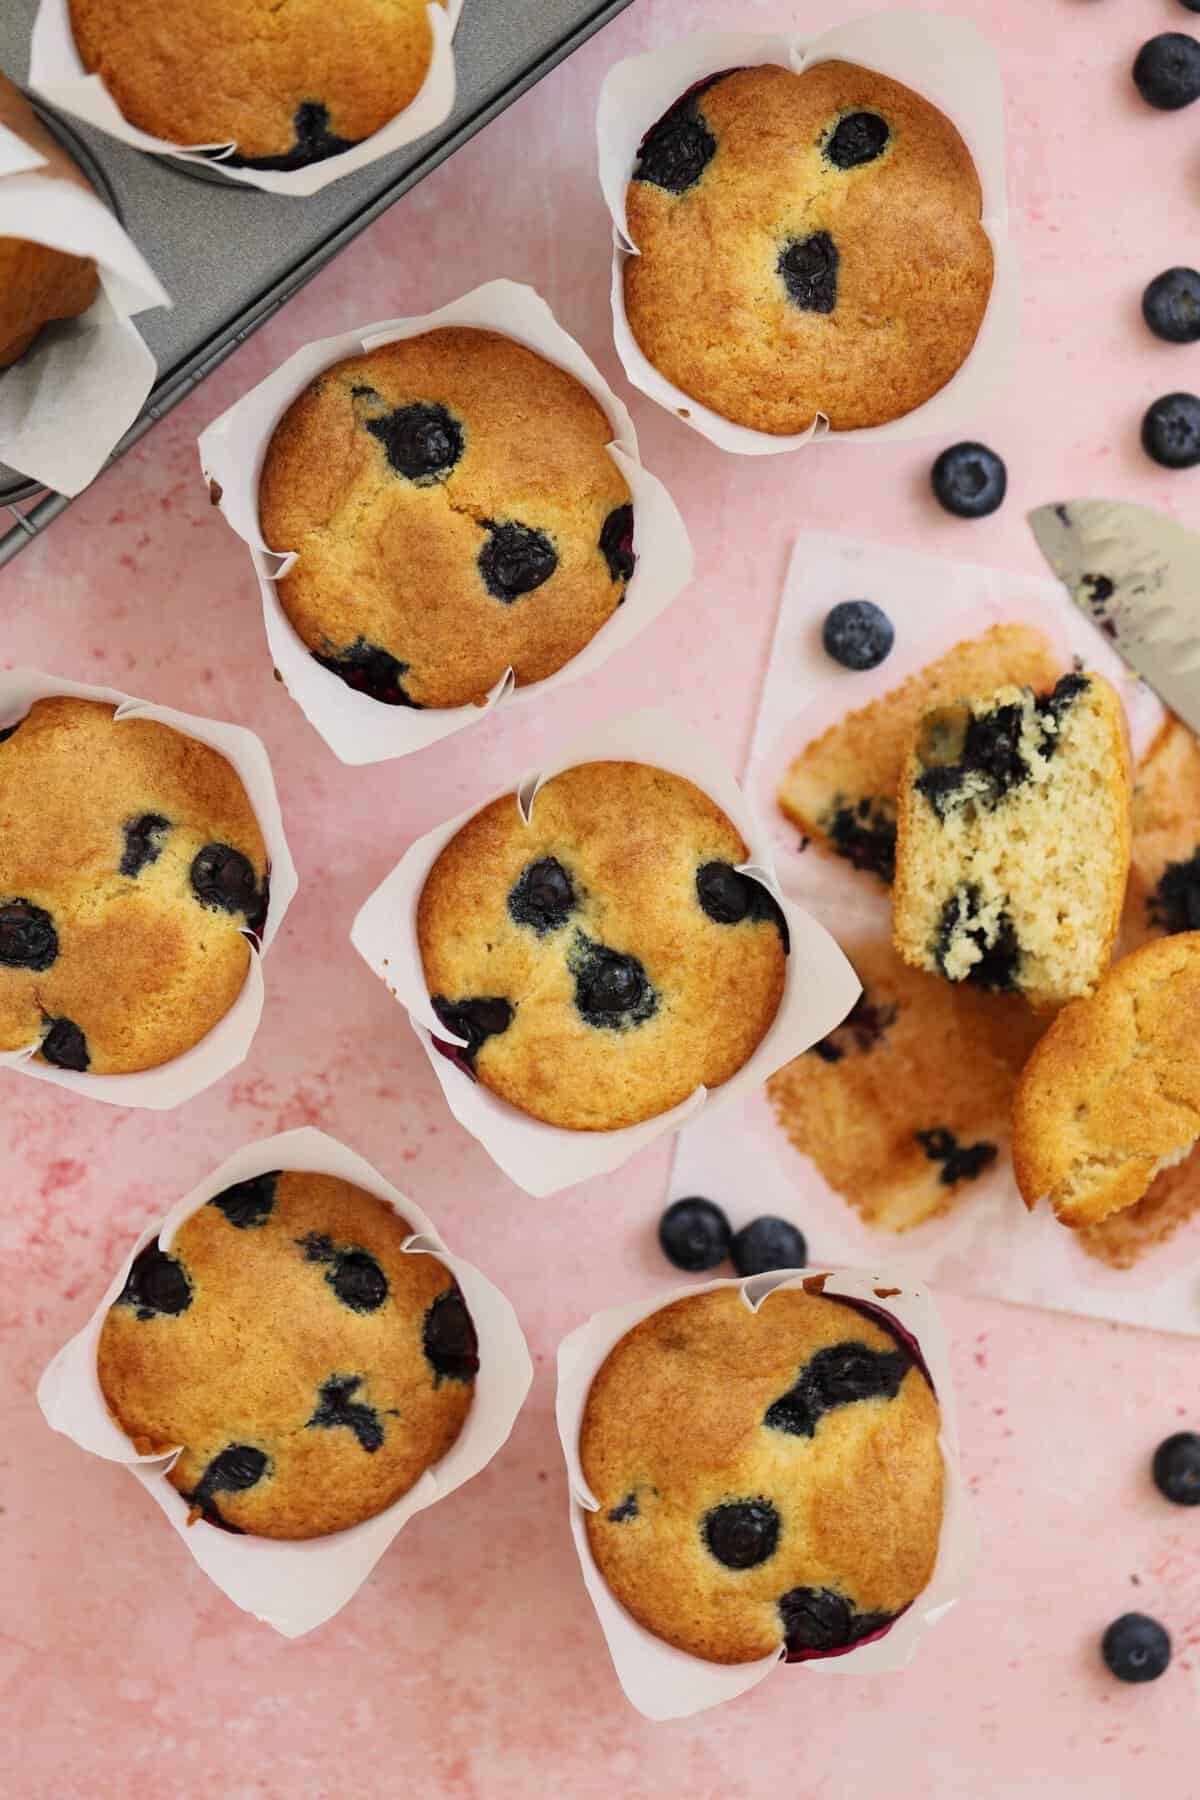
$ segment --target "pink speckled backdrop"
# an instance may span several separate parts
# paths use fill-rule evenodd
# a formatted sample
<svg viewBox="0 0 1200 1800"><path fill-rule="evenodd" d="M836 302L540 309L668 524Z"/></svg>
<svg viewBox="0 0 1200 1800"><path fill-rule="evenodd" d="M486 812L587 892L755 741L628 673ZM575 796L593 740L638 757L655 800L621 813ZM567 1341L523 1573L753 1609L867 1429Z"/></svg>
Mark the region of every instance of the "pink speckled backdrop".
<svg viewBox="0 0 1200 1800"><path fill-rule="evenodd" d="M978 1585L910 1672L872 1681L783 1671L755 1694L696 1721L651 1728L623 1704L576 1573L551 1414L555 1342L588 1311L664 1283L652 1236L669 1150L654 1147L618 1175L541 1204L514 1190L449 1118L416 1040L346 941L352 913L411 838L521 769L584 720L630 704L663 703L742 760L791 535L812 524L1031 571L1039 566L1023 511L1069 491L1117 494L1184 514L1196 511L1200 475L1157 472L1137 448L1139 414L1159 392L1199 385L1200 351L1158 344L1137 319L1142 284L1167 264L1195 259L1200 179L1197 114L1156 115L1135 99L1127 68L1144 37L1198 23L1171 0L958 0L995 39L1007 79L1014 223L1027 274L1021 367L1005 403L972 427L1008 457L1011 498L996 518L963 526L932 506L923 449L827 446L764 462L730 460L635 396L646 460L670 481L695 535L697 584L637 646L586 682L402 762L359 771L340 768L271 677L250 567L199 484L193 439L207 421L300 343L375 317L428 309L495 274L532 280L620 387L608 336L608 229L593 172L590 120L605 67L684 28L825 26L851 9L832 0L637 0L629 12L397 206L0 577L0 655L254 725L272 752L303 887L270 960L265 1021L246 1067L171 1116L116 1112L9 1075L0 1088L3 1133L0 1670L3 1793L24 1797L236 1795L624 1796L944 1796L1196 1794L1200 1515L1167 1507L1148 1483L1148 1451L1181 1421L1200 1422L1197 1344L979 1303L945 1302L984 1550ZM538 1364L536 1386L512 1442L482 1479L413 1523L339 1619L295 1645L241 1615L201 1577L131 1479L48 1433L31 1398L39 1369L89 1312L130 1235L244 1139L308 1121L343 1137L411 1193L516 1300ZM1108 1618L1133 1605L1160 1615L1177 1641L1174 1666L1153 1688L1121 1688L1098 1667L1094 1640Z"/></svg>

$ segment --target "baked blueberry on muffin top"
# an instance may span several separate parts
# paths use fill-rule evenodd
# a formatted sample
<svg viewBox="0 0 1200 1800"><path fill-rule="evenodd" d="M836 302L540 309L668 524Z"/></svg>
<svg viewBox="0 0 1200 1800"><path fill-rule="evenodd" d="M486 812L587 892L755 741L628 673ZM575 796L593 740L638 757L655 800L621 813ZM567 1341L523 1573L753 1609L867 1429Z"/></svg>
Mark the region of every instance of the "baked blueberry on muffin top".
<svg viewBox="0 0 1200 1800"><path fill-rule="evenodd" d="M401 1497L456 1442L471 1406L479 1353L472 1321L454 1278L435 1255L402 1250L413 1229L386 1202L338 1178L314 1173L268 1172L226 1190L190 1215L165 1251L154 1240L138 1254L100 1336L96 1368L109 1410L141 1454L180 1452L167 1478L191 1502L194 1519L265 1537L308 1538L341 1530L373 1516Z"/></svg>
<svg viewBox="0 0 1200 1800"><path fill-rule="evenodd" d="M419 899L417 929L426 985L448 1034L466 1041L457 1056L481 1082L519 1109L553 1125L607 1131L669 1111L698 1087L722 1084L748 1060L774 1019L783 991L787 948L784 918L765 886L737 872L749 849L714 801L682 777L637 762L582 763L548 780L536 791L528 824L513 793L492 802L460 829L437 857Z"/></svg>
<svg viewBox="0 0 1200 1800"><path fill-rule="evenodd" d="M262 934L269 899L265 843L241 781L232 766L213 748L157 722L135 717L116 721L112 705L69 697L37 700L24 719L0 732L0 1050L40 1045L39 1056L66 1068L98 1074L128 1073L160 1065L192 1047L228 1012L243 988L252 952L246 933Z"/></svg>
<svg viewBox="0 0 1200 1800"><path fill-rule="evenodd" d="M940 1410L927 1377L905 1341L853 1306L796 1288L773 1292L752 1312L736 1287L682 1299L647 1316L618 1342L592 1382L579 1437L583 1475L600 1509L585 1516L590 1549L613 1595L645 1629L687 1653L720 1663L757 1661L783 1646L796 1658L846 1649L884 1630L926 1588L933 1571L942 1520L943 1466L938 1440Z"/></svg>
<svg viewBox="0 0 1200 1800"><path fill-rule="evenodd" d="M650 362L679 389L738 424L780 436L804 431L821 412L835 431L877 425L916 409L950 380L974 345L990 297L993 269L992 249L981 223L981 188L968 149L951 122L922 97L887 77L841 61L826 61L797 74L774 64L725 72L691 90L650 130L640 148L627 194L627 230L639 253L624 262L625 307L632 333Z"/></svg>
<svg viewBox="0 0 1200 1800"><path fill-rule="evenodd" d="M384 704L442 708L481 702L510 667L521 686L547 678L582 650L620 604L635 565L631 492L607 448L614 432L602 408L573 376L508 337L482 330L446 327L350 358L324 371L286 411L268 446L259 489L260 529L272 549L298 553L294 566L275 586L285 614L315 658L355 689Z"/></svg>

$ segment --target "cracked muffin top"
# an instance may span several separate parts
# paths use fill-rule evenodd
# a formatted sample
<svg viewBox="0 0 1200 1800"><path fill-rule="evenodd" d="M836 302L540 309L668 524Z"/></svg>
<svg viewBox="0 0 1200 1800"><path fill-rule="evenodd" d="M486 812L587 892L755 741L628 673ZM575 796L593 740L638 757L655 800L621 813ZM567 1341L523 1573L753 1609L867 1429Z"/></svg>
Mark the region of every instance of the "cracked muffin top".
<svg viewBox="0 0 1200 1800"><path fill-rule="evenodd" d="M84 68L101 76L126 120L150 134L182 145L235 144L233 163L267 169L295 169L339 153L375 133L412 102L426 78L434 46L425 0L294 0L191 0L187 6L162 7L161 0L69 0L71 27Z"/></svg>
<svg viewBox="0 0 1200 1800"><path fill-rule="evenodd" d="M65 696L37 700L24 719L0 731L0 1050L40 1046L38 1056L63 1068L103 1075L136 1072L167 1062L192 1047L227 1013L242 991L252 953L246 933L262 934L269 900L265 842L240 779L226 759L210 746L152 720L115 717L112 705Z"/></svg>
<svg viewBox="0 0 1200 1800"><path fill-rule="evenodd" d="M272 550L296 552L295 565L275 586L285 614L314 657L354 689L384 704L442 708L481 702L510 667L520 686L544 680L584 648L621 602L634 567L631 491L607 448L614 432L602 408L573 376L518 343L491 331L446 327L347 359L321 373L285 412L266 452L259 489L260 529Z"/></svg>
<svg viewBox="0 0 1200 1800"><path fill-rule="evenodd" d="M699 788L678 776L641 763L581 763L538 788L527 823L513 793L495 800L459 829L430 869L418 904L417 929L424 974L434 1011L465 1048L444 1047L482 1083L515 1107L549 1124L584 1130L619 1129L669 1110L697 1089L727 1081L752 1055L775 1017L783 992L787 954L786 921L766 887L737 871L749 850L727 816Z"/></svg>
<svg viewBox="0 0 1200 1800"><path fill-rule="evenodd" d="M581 1469L600 1510L585 1515L590 1549L612 1593L643 1627L683 1651L721 1664L754 1661L784 1647L797 1660L850 1647L882 1632L926 1588L934 1568L942 1520L943 1464L938 1439L941 1414L928 1379L906 1342L854 1306L797 1288L773 1292L752 1312L735 1287L677 1300L644 1319L617 1343L592 1382L580 1434Z"/></svg>
<svg viewBox="0 0 1200 1800"><path fill-rule="evenodd" d="M445 1265L432 1253L403 1251L413 1229L388 1203L340 1179L322 1174L273 1171L235 1185L199 1207L180 1227L166 1251L154 1240L139 1253L98 1340L97 1371L107 1406L141 1455L181 1451L167 1477L192 1505L192 1520L271 1538L308 1538L341 1530L374 1516L405 1494L456 1442L470 1409L478 1358L475 1330L461 1293Z"/></svg>
<svg viewBox="0 0 1200 1800"><path fill-rule="evenodd" d="M632 333L651 363L675 386L733 422L778 436L803 432L821 412L835 431L879 425L915 410L947 383L970 353L983 320L992 287L993 252L981 222L981 186L968 149L952 123L924 98L887 77L841 61L825 61L796 74L776 64L723 72L686 93L644 137L627 192L628 236L639 252L624 262L625 306Z"/></svg>

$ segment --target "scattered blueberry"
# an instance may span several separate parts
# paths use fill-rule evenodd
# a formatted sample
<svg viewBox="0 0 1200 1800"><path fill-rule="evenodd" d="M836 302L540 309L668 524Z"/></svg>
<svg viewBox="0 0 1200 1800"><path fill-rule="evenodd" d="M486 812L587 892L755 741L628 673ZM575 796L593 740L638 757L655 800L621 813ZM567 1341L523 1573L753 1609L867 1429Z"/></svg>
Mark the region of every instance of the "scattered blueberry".
<svg viewBox="0 0 1200 1800"><path fill-rule="evenodd" d="M508 912L514 923L531 926L539 936L558 929L564 924L576 905L576 896L570 876L556 857L547 857L527 865L510 891L507 902Z"/></svg>
<svg viewBox="0 0 1200 1800"><path fill-rule="evenodd" d="M636 555L634 549L634 511L631 504L626 504L609 512L602 528L599 545L613 580L626 582L631 579L636 567Z"/></svg>
<svg viewBox="0 0 1200 1800"><path fill-rule="evenodd" d="M756 1566L768 1560L776 1550L781 1524L778 1512L768 1500L759 1498L727 1502L712 1508L701 1521L701 1534L710 1553L726 1567L741 1570Z"/></svg>
<svg viewBox="0 0 1200 1800"><path fill-rule="evenodd" d="M580 932L568 954L568 966L575 979L575 1004L587 1023L596 1027L618 1029L645 1022L657 1011L658 998L638 958L617 952L593 941Z"/></svg>
<svg viewBox="0 0 1200 1800"><path fill-rule="evenodd" d="M1152 1464L1153 1479L1164 1497L1176 1504L1189 1506L1200 1505L1200 1436L1192 1432L1179 1432L1165 1439L1155 1451Z"/></svg>
<svg viewBox="0 0 1200 1800"><path fill-rule="evenodd" d="M875 668L886 659L894 646L894 627L888 615L876 604L868 600L852 600L836 604L826 616L822 630L822 642L827 655L849 670L864 671Z"/></svg>
<svg viewBox="0 0 1200 1800"><path fill-rule="evenodd" d="M740 872L728 863L713 861L700 866L696 880L698 902L705 914L716 923L724 925L738 924L744 920L759 921L770 920L779 932L785 954L790 950L789 931L781 907L764 884Z"/></svg>
<svg viewBox="0 0 1200 1800"><path fill-rule="evenodd" d="M979 443L967 441L950 446L938 456L932 467L931 479L934 495L942 506L955 516L974 519L986 516L997 510L1004 500L1007 486L1007 472L1003 460L987 447Z"/></svg>
<svg viewBox="0 0 1200 1800"><path fill-rule="evenodd" d="M443 1378L472 1382L479 1369L478 1341L474 1324L460 1289L454 1284L436 1298L426 1313L423 1330L423 1348L439 1382Z"/></svg>
<svg viewBox="0 0 1200 1800"><path fill-rule="evenodd" d="M176 1259L161 1250L156 1241L151 1241L136 1255L116 1304L134 1305L139 1320L146 1321L157 1315L177 1315L187 1310L191 1303L192 1293L190 1280L182 1266Z"/></svg>
<svg viewBox="0 0 1200 1800"><path fill-rule="evenodd" d="M125 848L119 866L119 874L132 878L137 877L144 867L156 861L162 850L162 837L170 828L170 821L161 814L148 813L128 821L124 827Z"/></svg>
<svg viewBox="0 0 1200 1800"><path fill-rule="evenodd" d="M466 1040L465 1046L460 1053L464 1061L472 1068L479 1050L488 1037L501 1034L509 1028L515 1011L507 1000L499 997L476 997L453 1003L442 996L431 996L431 1004L441 1023L453 1034Z"/></svg>
<svg viewBox="0 0 1200 1800"><path fill-rule="evenodd" d="M386 1299L389 1291L387 1279L375 1257L362 1249L336 1247L329 1235L313 1232L296 1241L308 1261L327 1264L325 1279L340 1301L353 1311L367 1313L377 1310Z"/></svg>
<svg viewBox="0 0 1200 1800"><path fill-rule="evenodd" d="M59 947L56 929L49 913L22 898L0 905L0 966L28 969L34 972L42 972L52 966L58 955Z"/></svg>
<svg viewBox="0 0 1200 1800"><path fill-rule="evenodd" d="M734 1235L731 1241L730 1252L735 1269L742 1276L755 1275L779 1269L804 1267L807 1262L807 1243L799 1230L786 1220L768 1215L756 1219Z"/></svg>
<svg viewBox="0 0 1200 1800"><path fill-rule="evenodd" d="M462 456L464 445L463 430L444 405L414 403L396 409L382 417L367 419L365 429L383 445L390 465L400 474L413 482L428 484L449 472Z"/></svg>
<svg viewBox="0 0 1200 1800"><path fill-rule="evenodd" d="M828 314L833 313L837 302L839 255L836 244L828 232L820 231L802 239L791 240L781 249L777 261L777 271L781 277L790 300L799 310Z"/></svg>
<svg viewBox="0 0 1200 1800"><path fill-rule="evenodd" d="M1142 422L1141 437L1143 446L1149 456L1162 466L1173 469L1190 468L1200 463L1200 396L1180 392L1166 395L1158 399L1147 409Z"/></svg>
<svg viewBox="0 0 1200 1800"><path fill-rule="evenodd" d="M721 76L717 75L689 90L653 125L642 140L633 172L633 179L656 185L670 193L681 194L697 182L717 149L716 140L699 110L698 99Z"/></svg>
<svg viewBox="0 0 1200 1800"><path fill-rule="evenodd" d="M846 115L840 120L825 146L825 156L837 169L846 170L875 160L882 154L888 144L890 133L886 122L878 114L860 111Z"/></svg>
<svg viewBox="0 0 1200 1800"><path fill-rule="evenodd" d="M236 1229L250 1229L263 1226L274 1208L276 1188L281 1171L269 1171L235 1184L213 1197L208 1204L217 1208Z"/></svg>
<svg viewBox="0 0 1200 1800"><path fill-rule="evenodd" d="M542 532L519 523L484 521L489 536L477 558L479 570L488 593L507 605L544 584L555 572L558 562L557 554L549 538Z"/></svg>
<svg viewBox="0 0 1200 1800"><path fill-rule="evenodd" d="M313 653L315 662L335 675L354 691L361 693L382 704L420 709L419 703L411 699L403 685L402 677L409 672L410 665L400 661L381 647L372 644L360 636L348 648L329 654Z"/></svg>
<svg viewBox="0 0 1200 1800"><path fill-rule="evenodd" d="M1142 308L1144 319L1152 332L1166 341L1178 344L1196 342L1200 337L1200 271L1178 265L1167 270L1148 283L1143 295Z"/></svg>
<svg viewBox="0 0 1200 1800"><path fill-rule="evenodd" d="M47 1021L48 1027L41 1041L41 1053L47 1062L61 1068L77 1072L85 1072L90 1065L90 1055L85 1034L78 1025L68 1018L58 1017Z"/></svg>
<svg viewBox="0 0 1200 1800"><path fill-rule="evenodd" d="M242 912L251 923L260 917L262 906L253 865L241 852L224 843L210 843L202 848L193 859L190 874L193 891L203 905L230 913Z"/></svg>
<svg viewBox="0 0 1200 1800"><path fill-rule="evenodd" d="M706 1198L694 1196L680 1199L669 1206L660 1219L658 1233L660 1245L667 1259L676 1267L694 1273L715 1267L729 1257L731 1230L728 1219L721 1208Z"/></svg>
<svg viewBox="0 0 1200 1800"><path fill-rule="evenodd" d="M330 1428L345 1427L351 1430L363 1450L369 1453L377 1452L384 1442L384 1430L376 1408L353 1400L352 1396L362 1385L363 1377L356 1375L334 1375L324 1383L319 1391L317 1408L305 1424L310 1428Z"/></svg>
<svg viewBox="0 0 1200 1800"><path fill-rule="evenodd" d="M639 1509L636 1492L630 1491L618 1505L610 1509L606 1515L609 1522L616 1523L625 1523L637 1518L639 1514Z"/></svg>
<svg viewBox="0 0 1200 1800"><path fill-rule="evenodd" d="M1142 46L1133 65L1133 79L1142 97L1151 105L1162 110L1178 110L1200 97L1200 41L1184 33L1166 32L1153 37Z"/></svg>
<svg viewBox="0 0 1200 1800"><path fill-rule="evenodd" d="M1156 1620L1140 1613L1128 1613L1119 1617L1108 1626L1101 1641L1102 1657L1110 1672L1123 1682L1142 1683L1157 1679L1167 1669L1171 1654L1171 1645L1168 1633Z"/></svg>
<svg viewBox="0 0 1200 1800"><path fill-rule="evenodd" d="M236 153L222 159L227 165L264 170L292 171L332 157L354 147L357 141L343 138L329 131L329 112L322 103L310 100L301 103L296 110L293 121L295 142L291 151L277 155L245 159Z"/></svg>

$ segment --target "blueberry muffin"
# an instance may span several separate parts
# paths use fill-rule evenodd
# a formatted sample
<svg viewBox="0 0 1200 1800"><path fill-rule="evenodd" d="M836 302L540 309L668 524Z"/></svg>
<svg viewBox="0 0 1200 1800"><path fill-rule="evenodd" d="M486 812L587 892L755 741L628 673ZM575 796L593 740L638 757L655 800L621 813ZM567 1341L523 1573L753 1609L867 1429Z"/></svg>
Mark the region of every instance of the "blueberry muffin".
<svg viewBox="0 0 1200 1800"><path fill-rule="evenodd" d="M231 1187L191 1214L165 1251L153 1241L140 1252L103 1326L96 1359L100 1385L112 1415L142 1456L180 1451L166 1479L191 1503L192 1520L270 1538L311 1538L342 1530L376 1515L404 1495L456 1443L471 1406L478 1355L474 1328L458 1285L438 1257L402 1250L413 1229L386 1202L333 1176L272 1171Z"/></svg>
<svg viewBox="0 0 1200 1800"><path fill-rule="evenodd" d="M981 222L981 188L970 154L952 123L922 97L887 77L841 61L826 61L797 74L774 64L722 72L684 94L642 141L627 194L628 235L639 252L624 263L625 308L632 333L650 362L683 392L739 425L781 436L805 431L820 411L836 431L879 425L913 411L949 382L973 348L990 297L994 258Z"/></svg>
<svg viewBox="0 0 1200 1800"><path fill-rule="evenodd" d="M904 764L920 716L928 709L951 704L969 693L982 693L1006 683L1040 690L1051 687L1063 669L1042 632L1022 624L995 625L978 638L963 641L881 697L852 712L807 745L792 761L776 795L781 811L815 845L890 886L895 872L896 800Z"/></svg>
<svg viewBox="0 0 1200 1800"><path fill-rule="evenodd" d="M1009 1115L1018 1074L1040 1032L1038 1017L1016 996L991 994L965 984L954 986L902 962L887 939L874 938L843 945L864 988L848 1018L832 1033L769 1078L767 1090L777 1120L796 1149L812 1159L824 1180L873 1227L901 1232L939 1215L970 1195L1007 1149Z"/></svg>
<svg viewBox="0 0 1200 1800"><path fill-rule="evenodd" d="M180 145L235 144L233 164L289 171L337 154L375 133L409 105L422 87L432 59L433 40L424 0L288 0L191 0L187 6L162 7L161 0L69 0L70 24L84 69L101 77L124 118L144 132Z"/></svg>
<svg viewBox="0 0 1200 1800"><path fill-rule="evenodd" d="M783 1647L797 1659L850 1647L882 1631L915 1600L932 1578L944 1502L938 1403L908 1344L852 1305L798 1288L774 1292L752 1313L735 1287L679 1300L645 1318L618 1342L592 1382L580 1432L582 1473L600 1508L585 1517L589 1543L598 1568L616 1598L640 1625L682 1651L722 1664L758 1660Z"/></svg>
<svg viewBox="0 0 1200 1800"><path fill-rule="evenodd" d="M1130 774L1125 722L1119 698L1107 682L1094 673L1069 673L1044 695L1014 685L928 712L920 720L899 789L893 932L896 948L912 966L992 989L1022 991L1035 1006L1050 1007L1091 992L1108 965L1122 910L1130 856Z"/></svg>
<svg viewBox="0 0 1200 1800"><path fill-rule="evenodd" d="M99 276L93 260L20 238L0 237L0 371L9 367L32 347L44 327L51 322L75 318L89 309L99 292ZM0 126L7 126L47 160L38 178L66 179L91 191L80 172L39 122L30 105L11 83L0 73Z"/></svg>
<svg viewBox="0 0 1200 1800"><path fill-rule="evenodd" d="M694 784L663 770L632 762L591 762L573 767L539 787L527 824L513 793L492 802L460 829L437 857L420 896L416 926L424 973L434 1009L449 1032L466 1041L457 1057L484 1085L518 1109L546 1123L578 1130L610 1130L669 1111L701 1085L712 1088L728 1080L750 1057L774 1020L783 991L787 951L784 916L764 886L736 872L749 850L730 820Z"/></svg>
<svg viewBox="0 0 1200 1800"><path fill-rule="evenodd" d="M0 1049L11 1051L37 1044L42 1061L104 1076L154 1068L189 1050L227 1013L242 991L252 952L247 933L261 935L269 898L265 843L241 781L224 757L207 745L146 718L115 719L112 705L68 697L38 699L24 718L0 731Z"/></svg>
<svg viewBox="0 0 1200 1800"><path fill-rule="evenodd" d="M1200 1137L1200 1059L1195 1052L1200 1030L1200 932L1189 932L1152 940L1111 967L1091 998L1076 1001L1058 1014L1028 1062L1018 1085L1013 1112L1013 1159L1020 1190L1028 1206L1047 1198L1061 1223L1073 1227L1093 1224L1138 1202L1161 1170L1184 1161Z"/></svg>
<svg viewBox="0 0 1200 1800"><path fill-rule="evenodd" d="M1094 1224L1077 1228L1074 1235L1079 1246L1089 1256L1113 1269L1128 1270L1171 1240L1200 1210L1200 1152L1194 1149L1181 1160L1162 1167L1140 1199Z"/></svg>
<svg viewBox="0 0 1200 1800"><path fill-rule="evenodd" d="M1131 868L1121 937L1130 947L1152 936L1200 929L1200 744L1191 731L1173 716L1169 716L1136 771L1132 802Z"/></svg>
<svg viewBox="0 0 1200 1800"><path fill-rule="evenodd" d="M518 343L490 331L446 327L347 359L322 372L286 411L267 448L259 489L260 529L272 549L297 552L297 561L275 588L289 621L316 659L355 689L384 704L441 708L481 702L509 667L521 686L546 679L585 647L622 601L634 564L631 492L607 448L614 433L602 408L573 376Z"/></svg>

